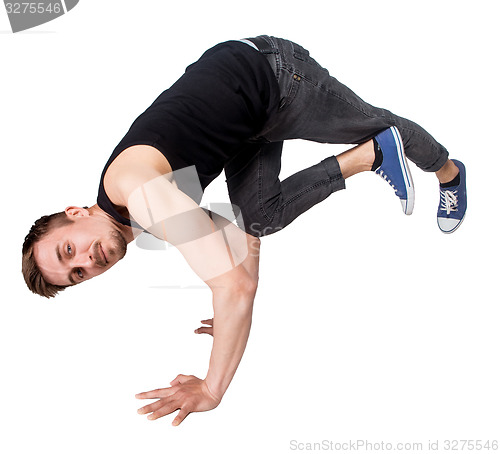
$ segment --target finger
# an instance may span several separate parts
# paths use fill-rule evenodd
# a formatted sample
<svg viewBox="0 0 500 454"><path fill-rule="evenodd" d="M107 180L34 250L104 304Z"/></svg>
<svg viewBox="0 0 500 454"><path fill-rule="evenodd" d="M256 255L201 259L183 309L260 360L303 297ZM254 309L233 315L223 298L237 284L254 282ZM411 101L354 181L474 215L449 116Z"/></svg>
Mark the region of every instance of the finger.
<svg viewBox="0 0 500 454"><path fill-rule="evenodd" d="M185 409L181 409L175 419L173 420L172 425L174 426L178 426L186 417L190 412L189 411Z"/></svg>
<svg viewBox="0 0 500 454"><path fill-rule="evenodd" d="M157 410L166 404L165 399L164 401L163 399L158 401L151 404L145 406L137 410L137 413L143 415L141 414L145 414L153 412Z"/></svg>
<svg viewBox="0 0 500 454"><path fill-rule="evenodd" d="M208 334L213 336L213 328L211 327L201 327L193 331L197 334Z"/></svg>
<svg viewBox="0 0 500 454"><path fill-rule="evenodd" d="M149 415L148 415L147 419L151 420L155 420L171 413L181 408L181 405L177 399L166 404L165 403L158 409Z"/></svg>
<svg viewBox="0 0 500 454"><path fill-rule="evenodd" d="M139 393L134 396L138 399L158 399L170 396L176 392L178 390L176 390L172 388L165 388L161 389L158 389L146 392Z"/></svg>
<svg viewBox="0 0 500 454"><path fill-rule="evenodd" d="M212 319L202 320L201 321L202 324L204 324L208 325L213 326L213 317Z"/></svg>

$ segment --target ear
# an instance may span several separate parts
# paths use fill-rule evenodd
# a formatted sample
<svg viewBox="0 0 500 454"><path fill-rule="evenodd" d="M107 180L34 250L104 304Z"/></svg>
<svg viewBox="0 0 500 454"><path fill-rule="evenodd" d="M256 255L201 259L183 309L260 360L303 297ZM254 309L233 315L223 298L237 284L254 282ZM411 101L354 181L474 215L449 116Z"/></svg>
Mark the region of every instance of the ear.
<svg viewBox="0 0 500 454"><path fill-rule="evenodd" d="M65 211L66 215L72 217L70 216L83 217L88 217L90 214L88 210L84 208L75 206L70 206L65 209Z"/></svg>

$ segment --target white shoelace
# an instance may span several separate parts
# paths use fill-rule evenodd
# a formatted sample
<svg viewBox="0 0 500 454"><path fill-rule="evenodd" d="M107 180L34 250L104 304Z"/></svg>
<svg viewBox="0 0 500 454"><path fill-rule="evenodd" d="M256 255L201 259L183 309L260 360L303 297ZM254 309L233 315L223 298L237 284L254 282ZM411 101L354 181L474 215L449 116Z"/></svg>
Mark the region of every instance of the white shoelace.
<svg viewBox="0 0 500 454"><path fill-rule="evenodd" d="M385 174L384 174L383 170L380 170L376 172L378 175L392 187L394 191L397 191L394 185L395 184L392 184L390 179L387 179L387 175Z"/></svg>
<svg viewBox="0 0 500 454"><path fill-rule="evenodd" d="M446 211L448 216L452 211L457 211L458 204L458 200L457 191L441 190L441 205L440 210Z"/></svg>

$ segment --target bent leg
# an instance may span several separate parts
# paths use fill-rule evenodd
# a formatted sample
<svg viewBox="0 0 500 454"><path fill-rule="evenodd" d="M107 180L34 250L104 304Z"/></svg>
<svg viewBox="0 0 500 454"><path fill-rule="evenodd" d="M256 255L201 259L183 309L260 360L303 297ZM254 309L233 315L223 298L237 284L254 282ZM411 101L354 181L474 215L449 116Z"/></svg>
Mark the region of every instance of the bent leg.
<svg viewBox="0 0 500 454"><path fill-rule="evenodd" d="M245 225L239 225L248 233L257 237L268 235L282 229L303 213L326 198L334 192L345 188L345 181L336 157L330 157L281 181L279 177L283 142L259 144L250 144L225 165L226 181L231 202L234 206L235 212L239 209Z"/></svg>
<svg viewBox="0 0 500 454"><path fill-rule="evenodd" d="M275 72L280 90L281 102L280 107L271 117L258 135L270 141L277 141L299 138L318 142L344 144L359 144L370 140L383 130L396 126L400 132L407 157L424 171L438 171L448 160L448 151L419 125L411 121L393 114L388 110L375 107L365 102L351 90L333 77L311 57L308 51L296 43L275 37L261 36L252 40L267 58Z"/></svg>

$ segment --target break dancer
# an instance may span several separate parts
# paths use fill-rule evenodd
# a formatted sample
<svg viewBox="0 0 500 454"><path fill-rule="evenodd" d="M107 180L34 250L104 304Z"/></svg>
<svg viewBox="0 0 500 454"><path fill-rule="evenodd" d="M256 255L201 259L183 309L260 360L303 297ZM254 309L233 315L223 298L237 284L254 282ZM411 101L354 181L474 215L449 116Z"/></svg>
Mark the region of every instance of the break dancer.
<svg viewBox="0 0 500 454"><path fill-rule="evenodd" d="M345 186L345 179L360 172L374 171L388 182L400 200L404 214L411 215L414 204L414 188L406 157L424 171L435 173L439 181L438 227L445 233L452 233L460 226L466 211L465 166L459 161L449 159L447 150L416 123L365 102L321 67L304 48L288 40L267 36L224 42L206 51L172 87L163 92L134 122L105 165L99 185L97 203L89 207L69 206L65 211L41 218L33 225L23 244L22 270L29 290L46 297L103 273L125 256L128 244L140 233L145 231L176 246L196 273L212 291L214 316L195 332L213 335L213 343L207 375L204 379L180 374L165 388L139 394L138 398L157 399L138 411L152 420L180 410L172 423L178 426L190 412L208 411L219 404L233 377L244 352L250 330L253 304L258 282L260 237L283 229L301 214ZM356 145L338 156L332 156L281 181L279 177L283 142L288 139L303 139L326 143ZM199 207L204 188L220 174L224 170L236 225L227 219L227 214Z"/></svg>

